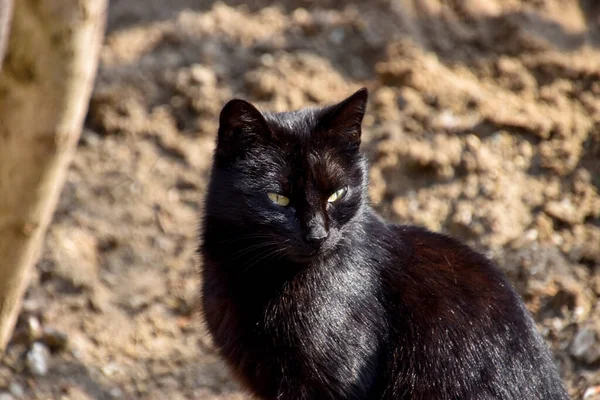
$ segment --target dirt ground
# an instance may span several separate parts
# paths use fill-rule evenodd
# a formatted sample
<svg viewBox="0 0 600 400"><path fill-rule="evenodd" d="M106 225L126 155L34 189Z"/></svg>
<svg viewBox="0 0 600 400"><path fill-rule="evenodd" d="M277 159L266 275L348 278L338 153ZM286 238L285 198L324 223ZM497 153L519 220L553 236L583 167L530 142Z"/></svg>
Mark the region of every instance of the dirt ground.
<svg viewBox="0 0 600 400"><path fill-rule="evenodd" d="M242 96L267 109L281 110L338 101L365 84L372 92L365 121L364 148L372 162L371 195L376 208L391 221L420 224L461 237L499 262L526 300L575 399L600 399L600 7L592 0L465 0L331 1L286 0L275 6L265 2L186 0L112 0L100 69L85 126L41 259L36 267L12 344L0 366L0 399L247 399L215 355L197 312L198 280L194 253L200 201L204 194L220 109L231 96Z"/></svg>

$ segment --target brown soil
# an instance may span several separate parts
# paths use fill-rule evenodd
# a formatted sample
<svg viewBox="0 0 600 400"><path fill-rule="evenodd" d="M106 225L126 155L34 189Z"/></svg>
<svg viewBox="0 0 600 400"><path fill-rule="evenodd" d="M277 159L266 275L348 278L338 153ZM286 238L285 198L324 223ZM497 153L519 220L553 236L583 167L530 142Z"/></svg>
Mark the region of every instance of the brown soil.
<svg viewBox="0 0 600 400"><path fill-rule="evenodd" d="M550 346L573 397L593 399L594 386L600 386L600 8L591 0L509 0L469 1L414 0L344 1L285 0L275 7L263 0L251 3L180 0L113 0L109 12L109 26L100 69L84 131L40 262L35 269L13 343L0 367L0 389L26 399L247 399L232 380L212 349L195 308L199 288L194 255L199 205L204 193L220 108L231 96L242 96L268 109L283 110L339 100L364 84L372 90L363 146L372 161L371 196L378 210L392 221L420 224L459 236L498 261L524 297ZM37 339L53 348L47 375L37 377L27 368L26 354Z"/></svg>

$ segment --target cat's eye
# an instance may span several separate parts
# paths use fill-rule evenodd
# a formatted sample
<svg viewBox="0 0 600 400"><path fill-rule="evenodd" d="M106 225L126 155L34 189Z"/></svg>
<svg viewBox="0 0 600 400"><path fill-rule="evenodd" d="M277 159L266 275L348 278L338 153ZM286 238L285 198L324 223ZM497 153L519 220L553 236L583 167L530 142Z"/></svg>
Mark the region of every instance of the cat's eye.
<svg viewBox="0 0 600 400"><path fill-rule="evenodd" d="M288 197L275 193L270 192L266 194L268 195L268 197L273 203L283 207L288 206L290 201Z"/></svg>
<svg viewBox="0 0 600 400"><path fill-rule="evenodd" d="M339 200L345 196L348 190L348 188L346 187L342 187L344 188L339 189L332 194L328 199L329 204L330 203L333 203Z"/></svg>

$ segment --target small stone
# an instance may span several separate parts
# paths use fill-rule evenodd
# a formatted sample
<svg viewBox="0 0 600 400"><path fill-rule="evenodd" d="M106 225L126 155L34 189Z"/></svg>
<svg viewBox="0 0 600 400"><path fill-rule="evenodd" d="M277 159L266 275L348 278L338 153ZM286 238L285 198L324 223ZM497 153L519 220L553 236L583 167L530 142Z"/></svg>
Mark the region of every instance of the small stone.
<svg viewBox="0 0 600 400"><path fill-rule="evenodd" d="M41 325L38 318L32 315L26 316L21 315L21 319L14 331L11 340L14 343L18 343L28 345L36 341L40 337L41 333Z"/></svg>
<svg viewBox="0 0 600 400"><path fill-rule="evenodd" d="M114 376L120 372L121 372L121 367L117 364L113 362L103 366L101 369L104 375L108 377Z"/></svg>
<svg viewBox="0 0 600 400"><path fill-rule="evenodd" d="M22 385L16 382L11 382L8 388L11 394L17 398L21 398L25 395L25 391Z"/></svg>
<svg viewBox="0 0 600 400"><path fill-rule="evenodd" d="M67 383L63 385L61 389L64 395L60 398L66 400L93 400L97 397L92 397L87 391L83 389L80 385Z"/></svg>
<svg viewBox="0 0 600 400"><path fill-rule="evenodd" d="M273 67L275 60L274 56L271 54L266 53L261 56L260 59L261 64L266 67Z"/></svg>
<svg viewBox="0 0 600 400"><path fill-rule="evenodd" d="M95 312L102 313L108 309L110 301L110 292L103 284L97 284L94 288L88 299L88 304L91 309Z"/></svg>
<svg viewBox="0 0 600 400"><path fill-rule="evenodd" d="M336 29L332 30L329 36L330 42L331 40L334 44L339 45L343 42L345 37L345 33L343 28L334 28Z"/></svg>
<svg viewBox="0 0 600 400"><path fill-rule="evenodd" d="M597 340L596 332L588 328L583 328L577 332L571 344L570 350L570 354L575 358L590 364L600 360L600 350L596 344Z"/></svg>
<svg viewBox="0 0 600 400"><path fill-rule="evenodd" d="M15 399L10 393L6 392L0 392L0 400L15 400Z"/></svg>
<svg viewBox="0 0 600 400"><path fill-rule="evenodd" d="M29 336L33 339L37 339L40 335L41 331L41 325L39 321L36 317L32 316L31 316L27 318L27 324Z"/></svg>
<svg viewBox="0 0 600 400"><path fill-rule="evenodd" d="M47 346L39 342L35 342L26 355L26 365L31 374L39 376L45 376L48 372L48 361L50 357L50 351Z"/></svg>
<svg viewBox="0 0 600 400"><path fill-rule="evenodd" d="M433 125L442 129L451 130L456 128L460 123L459 118L450 110L444 110L436 116L432 122Z"/></svg>
<svg viewBox="0 0 600 400"><path fill-rule="evenodd" d="M549 215L564 222L569 224L574 225L581 222L582 217L578 211L577 208L569 198L565 198L559 201L554 201L550 202L545 206L544 211Z"/></svg>
<svg viewBox="0 0 600 400"><path fill-rule="evenodd" d="M209 68L200 64L196 64L192 66L190 71L192 80L196 83L207 86L214 86L217 80L214 72Z"/></svg>
<svg viewBox="0 0 600 400"><path fill-rule="evenodd" d="M111 388L109 392L110 397L114 399L118 399L123 397L123 393L121 389L117 388Z"/></svg>
<svg viewBox="0 0 600 400"><path fill-rule="evenodd" d="M101 136L95 132L89 129L84 129L81 134L80 137L79 143L86 146L93 147L97 147L101 142Z"/></svg>
<svg viewBox="0 0 600 400"><path fill-rule="evenodd" d="M585 400L592 400L600 398L600 386L596 386L594 387L588 387L584 393L583 398Z"/></svg>
<svg viewBox="0 0 600 400"><path fill-rule="evenodd" d="M128 306L132 309L138 311L148 306L149 302L149 299L145 296L141 294L135 294L131 296L127 299L126 305Z"/></svg>
<svg viewBox="0 0 600 400"><path fill-rule="evenodd" d="M311 16L309 12L306 9L302 8L297 8L292 14L292 18L295 23L300 24L307 24L310 22Z"/></svg>

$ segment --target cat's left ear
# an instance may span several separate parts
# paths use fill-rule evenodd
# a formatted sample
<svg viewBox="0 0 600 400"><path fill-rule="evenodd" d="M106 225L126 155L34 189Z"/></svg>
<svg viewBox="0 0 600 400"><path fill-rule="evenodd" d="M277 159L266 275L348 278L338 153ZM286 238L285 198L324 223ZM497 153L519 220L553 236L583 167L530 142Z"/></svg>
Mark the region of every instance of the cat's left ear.
<svg viewBox="0 0 600 400"><path fill-rule="evenodd" d="M366 109L368 97L368 90L365 88L361 88L351 96L336 105L329 107L321 118L319 124L319 128L331 139L339 140L347 144L352 148L358 148L361 140L361 125Z"/></svg>
<svg viewBox="0 0 600 400"><path fill-rule="evenodd" d="M264 117L256 107L247 101L240 99L232 99L223 108L220 114L217 147L217 155L222 159L233 160L242 156L257 143L263 141L267 141L272 137L272 133Z"/></svg>

